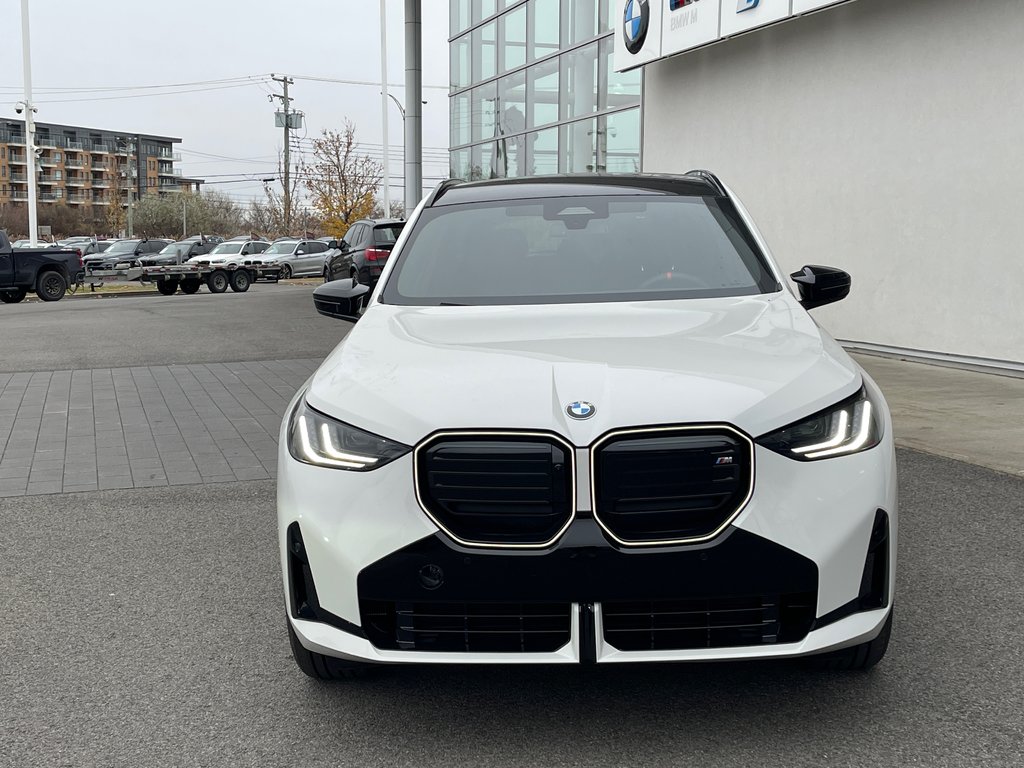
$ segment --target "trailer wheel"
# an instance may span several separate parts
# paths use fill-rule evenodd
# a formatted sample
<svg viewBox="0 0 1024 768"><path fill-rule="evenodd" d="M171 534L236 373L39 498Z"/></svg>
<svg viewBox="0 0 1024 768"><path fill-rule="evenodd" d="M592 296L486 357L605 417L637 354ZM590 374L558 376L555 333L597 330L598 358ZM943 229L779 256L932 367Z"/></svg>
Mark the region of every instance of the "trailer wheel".
<svg viewBox="0 0 1024 768"><path fill-rule="evenodd" d="M239 268L232 272L230 278L230 286L233 292L246 292L249 288L251 284L251 278L247 269Z"/></svg>
<svg viewBox="0 0 1024 768"><path fill-rule="evenodd" d="M201 281L196 278L188 278L180 282L180 288L183 293L190 295L197 293L201 286Z"/></svg>
<svg viewBox="0 0 1024 768"><path fill-rule="evenodd" d="M176 292L179 286L179 281L175 279L160 278L156 282L157 291L165 296L171 296Z"/></svg>
<svg viewBox="0 0 1024 768"><path fill-rule="evenodd" d="M23 288L18 288L8 291L0 291L0 302L12 304L21 302L27 296L27 289Z"/></svg>
<svg viewBox="0 0 1024 768"><path fill-rule="evenodd" d="M44 301L58 301L65 295L67 288L67 281L63 275L56 271L50 270L42 273L39 277L36 290L37 296Z"/></svg>
<svg viewBox="0 0 1024 768"><path fill-rule="evenodd" d="M227 273L223 270L216 270L211 273L207 279L207 285L211 293L224 293L229 286L229 279Z"/></svg>

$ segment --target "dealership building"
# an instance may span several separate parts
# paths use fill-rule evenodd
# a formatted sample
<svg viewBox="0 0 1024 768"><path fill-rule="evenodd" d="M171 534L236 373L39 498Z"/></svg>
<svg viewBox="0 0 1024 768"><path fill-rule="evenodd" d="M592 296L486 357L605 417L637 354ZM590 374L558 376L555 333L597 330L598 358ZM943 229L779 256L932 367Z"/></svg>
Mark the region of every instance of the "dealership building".
<svg viewBox="0 0 1024 768"><path fill-rule="evenodd" d="M806 263L843 267L854 276L850 299L814 312L821 323L850 346L903 356L1024 373L1024 299L1024 246L1018 241L1016 205L1024 200L1024 77L1019 62L1024 4L1018 0L549 0L451 0L451 167L455 178L486 178L567 172L684 172L697 168L712 170L744 201L784 270L794 271Z"/></svg>

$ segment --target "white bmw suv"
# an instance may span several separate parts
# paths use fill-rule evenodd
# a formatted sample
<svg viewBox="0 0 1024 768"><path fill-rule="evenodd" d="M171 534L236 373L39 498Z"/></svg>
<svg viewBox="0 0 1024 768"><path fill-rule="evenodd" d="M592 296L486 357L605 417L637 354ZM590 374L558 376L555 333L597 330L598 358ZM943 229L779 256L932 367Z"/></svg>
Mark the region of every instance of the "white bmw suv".
<svg viewBox="0 0 1024 768"><path fill-rule="evenodd" d="M293 399L281 429L278 481L279 542L291 646L300 669L317 679L343 678L377 663L599 663L805 657L832 668L869 669L884 656L891 630L897 529L896 473L890 415L876 384L806 312L848 295L851 278L840 270L812 265L791 276L800 294L794 295L739 200L710 173L698 171L681 176L554 177L442 184L417 208L373 292L352 280L333 281L314 291L317 311L358 323Z"/></svg>

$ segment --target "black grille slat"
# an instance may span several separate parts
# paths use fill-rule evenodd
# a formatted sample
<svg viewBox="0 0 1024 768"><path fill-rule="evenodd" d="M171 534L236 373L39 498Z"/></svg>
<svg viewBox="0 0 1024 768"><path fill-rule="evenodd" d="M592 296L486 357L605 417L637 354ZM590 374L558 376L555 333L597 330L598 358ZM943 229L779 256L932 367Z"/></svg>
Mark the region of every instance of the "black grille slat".
<svg viewBox="0 0 1024 768"><path fill-rule="evenodd" d="M571 603L557 603L419 603L363 600L361 604L364 630L374 646L383 649L446 652L553 652L571 640Z"/></svg>
<svg viewBox="0 0 1024 768"><path fill-rule="evenodd" d="M417 450L417 473L420 498L427 510L444 528L460 540L477 543L542 545L554 538L572 516L571 458L567 448L551 437L510 434L497 436L442 435Z"/></svg>
<svg viewBox="0 0 1024 768"><path fill-rule="evenodd" d="M706 429L669 429L662 433L628 432L613 436L599 445L595 459L596 515L615 536L628 543L651 543L702 538L711 535L729 519L746 499L752 475L752 456L749 444L737 435L710 427Z"/></svg>
<svg viewBox="0 0 1024 768"><path fill-rule="evenodd" d="M664 650L737 647L799 641L809 633L815 614L815 599L813 593L796 593L783 595L767 595L736 598L711 598L679 601L611 602L602 604L603 630L605 641L621 651Z"/></svg>

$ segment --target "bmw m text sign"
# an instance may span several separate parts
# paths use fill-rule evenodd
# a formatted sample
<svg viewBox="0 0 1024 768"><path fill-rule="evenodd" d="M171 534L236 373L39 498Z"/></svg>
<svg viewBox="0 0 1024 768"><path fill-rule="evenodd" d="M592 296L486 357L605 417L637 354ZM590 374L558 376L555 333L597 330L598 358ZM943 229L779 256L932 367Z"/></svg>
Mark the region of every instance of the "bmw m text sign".
<svg viewBox="0 0 1024 768"><path fill-rule="evenodd" d="M735 0L670 0L664 19L662 34L662 56L667 56L702 46L717 40L719 36L719 19L722 3L734 4Z"/></svg>

